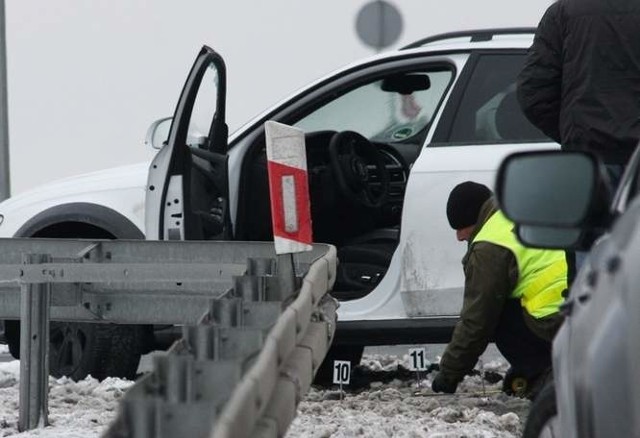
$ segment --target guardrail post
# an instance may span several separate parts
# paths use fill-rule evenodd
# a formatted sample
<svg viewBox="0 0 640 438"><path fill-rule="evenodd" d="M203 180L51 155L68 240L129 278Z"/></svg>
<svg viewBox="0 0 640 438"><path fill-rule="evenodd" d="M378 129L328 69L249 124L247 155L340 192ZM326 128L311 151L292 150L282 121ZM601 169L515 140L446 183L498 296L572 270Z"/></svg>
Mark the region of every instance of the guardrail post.
<svg viewBox="0 0 640 438"><path fill-rule="evenodd" d="M296 289L297 284L296 279L294 260L294 255L291 253L277 255L277 276L279 285L279 289L281 294L279 298L283 301L292 296Z"/></svg>
<svg viewBox="0 0 640 438"><path fill-rule="evenodd" d="M275 260L271 258L247 258L247 275L264 276L268 276L273 274L277 269Z"/></svg>
<svg viewBox="0 0 640 438"><path fill-rule="evenodd" d="M242 325L243 315L242 302L238 299L213 299L210 304L209 313L209 320L213 323L223 326L230 327L236 327Z"/></svg>
<svg viewBox="0 0 640 438"><path fill-rule="evenodd" d="M49 358L48 352L49 342L50 296L50 283L21 283L20 358L19 431L23 431L48 425L48 392ZM50 256L42 254L29 254L23 256L23 264L34 264L51 262Z"/></svg>

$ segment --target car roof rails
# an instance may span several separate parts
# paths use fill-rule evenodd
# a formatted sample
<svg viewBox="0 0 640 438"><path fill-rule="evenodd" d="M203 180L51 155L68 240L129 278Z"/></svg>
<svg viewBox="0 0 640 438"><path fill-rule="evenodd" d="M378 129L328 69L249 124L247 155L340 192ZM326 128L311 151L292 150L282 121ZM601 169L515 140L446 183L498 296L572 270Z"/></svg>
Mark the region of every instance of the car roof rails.
<svg viewBox="0 0 640 438"><path fill-rule="evenodd" d="M417 48L434 42L457 38L470 37L471 42L479 42L492 40L494 36L502 35L535 34L536 28L526 27L518 27L516 28L503 28L485 29L462 31L445 33L436 35L419 40L401 48L401 50Z"/></svg>

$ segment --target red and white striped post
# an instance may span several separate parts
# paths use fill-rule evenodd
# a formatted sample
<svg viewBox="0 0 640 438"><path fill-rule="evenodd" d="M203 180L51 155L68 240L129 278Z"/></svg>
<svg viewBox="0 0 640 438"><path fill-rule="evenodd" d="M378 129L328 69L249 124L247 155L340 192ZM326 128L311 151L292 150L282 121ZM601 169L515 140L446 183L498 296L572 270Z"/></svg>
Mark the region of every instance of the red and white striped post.
<svg viewBox="0 0 640 438"><path fill-rule="evenodd" d="M271 207L275 248L277 254L288 254L312 250L312 228L307 167L304 132L296 128L268 120L265 125Z"/></svg>

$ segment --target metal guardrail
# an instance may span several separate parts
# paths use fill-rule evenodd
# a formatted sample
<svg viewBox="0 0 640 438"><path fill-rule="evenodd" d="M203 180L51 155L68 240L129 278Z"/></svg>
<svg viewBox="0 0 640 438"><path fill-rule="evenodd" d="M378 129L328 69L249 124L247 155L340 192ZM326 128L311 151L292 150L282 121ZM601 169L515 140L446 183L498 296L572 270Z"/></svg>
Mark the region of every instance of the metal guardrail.
<svg viewBox="0 0 640 438"><path fill-rule="evenodd" d="M295 265L292 255L275 257L271 243L219 242L83 241L79 240L0 239L0 319L21 317L21 358L21 369L20 428L24 430L46 423L47 412L48 340L48 321L53 320L127 323L168 323L193 325L184 329L184 337L172 347L168 355L156 358L155 371L135 384L124 398L120 415L105 436L210 436L281 436L295 414L295 406L305 392L328 349L334 333L336 302L326 294L335 281L336 263L335 247L315 244L313 252L297 254Z"/></svg>
<svg viewBox="0 0 640 438"><path fill-rule="evenodd" d="M51 319L56 321L105 322L128 324L197 324L205 310L234 287L234 277L243 275L247 270L248 259L255 259L254 265L262 263L258 260L276 258L272 244L255 242L141 241L111 240L15 239L0 239L0 319L20 319L19 291L22 284L51 283ZM316 245L314 251L295 256L295 272L304 274L312 262L327 251L327 245ZM52 259L43 266L23 263L23 254L50 254ZM264 278L264 294L271 300L279 287L277 277ZM263 262L273 264L276 260Z"/></svg>
<svg viewBox="0 0 640 438"><path fill-rule="evenodd" d="M286 308L267 337L265 345L253 366L240 383L222 412L214 430L213 438L241 438L253 436L266 438L283 436L296 414L296 406L309 389L314 377L328 350L335 332L337 302L325 293L332 287L335 275L335 247L331 251L313 265L305 277L298 296L295 301Z"/></svg>

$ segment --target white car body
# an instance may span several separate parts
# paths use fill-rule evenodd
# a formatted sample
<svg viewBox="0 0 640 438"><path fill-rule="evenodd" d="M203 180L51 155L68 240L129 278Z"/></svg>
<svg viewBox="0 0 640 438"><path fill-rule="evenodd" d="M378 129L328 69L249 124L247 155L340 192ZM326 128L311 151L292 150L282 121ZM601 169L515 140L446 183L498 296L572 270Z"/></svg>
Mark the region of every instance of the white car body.
<svg viewBox="0 0 640 438"><path fill-rule="evenodd" d="M80 203L86 203L101 206L118 213L135 225L143 234L144 222L145 188L149 162L108 169L58 180L10 198L2 202L2 221L0 225L0 232L2 237L13 237L24 236L21 230L35 218L53 208L59 208L65 205Z"/></svg>
<svg viewBox="0 0 640 438"><path fill-rule="evenodd" d="M556 148L557 144L547 141L509 143L503 142L430 147L450 101L473 53L508 53L515 50L521 57L532 42L532 33L513 32L496 33L493 37L472 41L473 33L443 38L416 48L386 53L345 67L306 87L239 129L229 138L228 167L229 215L234 226L238 208L243 160L265 120L281 121L290 104L320 95L340 81L347 82L367 69L372 70L390 64L446 64L453 72L453 77L436 113L431 115L429 130L415 160L411 165L402 208L400 239L386 274L371 292L358 299L342 302L339 311L340 324L356 323L356 331L392 328L413 330L429 326L428 320L450 321L444 324L450 329L456 321L462 304L463 280L461 261L467 246L457 241L446 220L445 207L449 192L456 184L470 179L492 187L498 166L505 156L515 151ZM163 148L153 162L160 167L149 174L147 163L103 171L55 182L0 203L0 237L25 236L35 218L47 218L47 212L64 210L66 204L91 204L110 210L129 228L133 227L148 238L157 238L163 228L155 215L145 214L145 195L153 197L148 190L149 186L162 183L166 174L168 148ZM414 339L400 336L376 340L374 335L366 343L403 343ZM118 238L135 238L134 234L123 236L107 229Z"/></svg>

